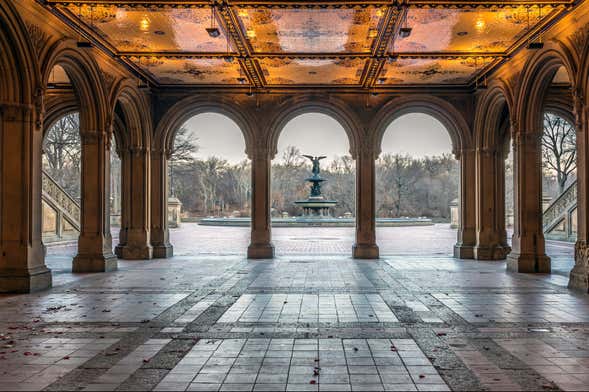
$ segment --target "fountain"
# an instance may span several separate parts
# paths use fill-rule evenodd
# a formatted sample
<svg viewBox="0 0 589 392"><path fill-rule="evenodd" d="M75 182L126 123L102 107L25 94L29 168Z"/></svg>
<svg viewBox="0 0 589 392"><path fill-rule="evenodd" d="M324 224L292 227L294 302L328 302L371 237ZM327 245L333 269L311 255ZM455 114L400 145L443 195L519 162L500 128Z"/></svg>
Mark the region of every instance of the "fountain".
<svg viewBox="0 0 589 392"><path fill-rule="evenodd" d="M325 179L320 177L320 160L325 159L325 156L314 157L309 155L302 155L311 160L313 165L312 172L312 176L304 179L311 184L310 189L310 194L306 200L300 200L293 202L297 205L303 207L303 216L307 218L318 218L331 217L330 210L333 207L337 205L337 201L325 199L321 192L321 184L326 181Z"/></svg>

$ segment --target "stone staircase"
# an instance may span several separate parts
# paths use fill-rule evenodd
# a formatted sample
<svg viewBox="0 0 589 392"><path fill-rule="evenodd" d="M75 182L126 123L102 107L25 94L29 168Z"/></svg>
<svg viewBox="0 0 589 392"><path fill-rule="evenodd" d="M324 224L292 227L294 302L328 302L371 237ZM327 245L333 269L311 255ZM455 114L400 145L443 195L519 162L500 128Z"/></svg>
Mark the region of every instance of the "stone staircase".
<svg viewBox="0 0 589 392"><path fill-rule="evenodd" d="M568 186L563 193L559 196L544 210L543 217L543 231L547 239L567 241L573 242L576 241L577 219L577 182L576 180Z"/></svg>
<svg viewBox="0 0 589 392"><path fill-rule="evenodd" d="M44 244L50 243L75 240L78 237L80 229L80 218L81 208L79 202L69 195L47 172L42 171L42 181L43 237Z"/></svg>

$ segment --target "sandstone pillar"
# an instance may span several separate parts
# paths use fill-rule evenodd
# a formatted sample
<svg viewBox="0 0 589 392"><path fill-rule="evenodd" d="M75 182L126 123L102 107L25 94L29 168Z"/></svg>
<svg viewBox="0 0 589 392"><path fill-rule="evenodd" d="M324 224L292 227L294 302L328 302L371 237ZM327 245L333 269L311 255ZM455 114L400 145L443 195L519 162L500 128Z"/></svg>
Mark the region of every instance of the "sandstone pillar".
<svg viewBox="0 0 589 392"><path fill-rule="evenodd" d="M376 208L375 195L376 191L375 170L375 161L376 155L372 148L364 148L358 152L356 170L356 234L355 243L353 246L353 257L363 259L379 259L379 249L376 243Z"/></svg>
<svg viewBox="0 0 589 392"><path fill-rule="evenodd" d="M507 244L505 225L505 169L503 148L499 147L492 148L479 148L476 152L476 243L474 250L474 258L481 260L503 260L511 249Z"/></svg>
<svg viewBox="0 0 589 392"><path fill-rule="evenodd" d="M589 205L589 137L588 133L589 129L589 120L588 109L581 96L575 96L575 123L577 134L577 213L578 220L577 231L577 241L575 245L575 265L571 271L568 286L571 288L589 292L589 213L588 209Z"/></svg>
<svg viewBox="0 0 589 392"><path fill-rule="evenodd" d="M514 171L514 231L512 239L512 251L507 258L507 267L509 271L529 273L550 273L551 269L550 259L545 253L545 244L542 223L542 200L540 136L538 132L527 132L514 128L513 137Z"/></svg>
<svg viewBox="0 0 589 392"><path fill-rule="evenodd" d="M464 149L456 156L460 161L460 192L459 203L460 225L458 229L457 242L454 248L454 257L462 259L472 259L474 256L474 247L476 244L476 221L475 184L475 153L473 149Z"/></svg>
<svg viewBox="0 0 589 392"><path fill-rule="evenodd" d="M251 242L248 248L247 257L253 259L268 259L274 257L274 247L271 241L271 225L270 204L271 190L270 186L271 174L271 161L272 157L269 151L263 148L257 148L251 155L252 160L251 179L252 192L251 209Z"/></svg>
<svg viewBox="0 0 589 392"><path fill-rule="evenodd" d="M173 248L169 241L168 214L167 210L168 192L168 169L167 165L168 155L166 151L162 149L157 149L151 151L151 244L153 248L153 258L168 258L173 256Z"/></svg>
<svg viewBox="0 0 589 392"><path fill-rule="evenodd" d="M0 135L2 142L0 146L0 177L0 218L0 292L8 292L23 293L37 291L51 287L52 281L51 273L44 263L44 254L41 239L41 156L42 130L36 119L36 109L29 105L5 103L0 103Z"/></svg>
<svg viewBox="0 0 589 392"><path fill-rule="evenodd" d="M121 235L124 231L124 242L120 242L116 250L118 257L125 259L151 259L153 252L150 242L150 155L145 148L133 147L123 153L121 158L122 162L123 203L121 225Z"/></svg>
<svg viewBox="0 0 589 392"><path fill-rule="evenodd" d="M73 272L104 272L117 270L117 260L112 251L112 240L110 232L110 213L109 209L110 197L110 139L108 133L103 131L81 129L81 142L82 146L81 155L81 229L78 244L78 253L73 261Z"/></svg>

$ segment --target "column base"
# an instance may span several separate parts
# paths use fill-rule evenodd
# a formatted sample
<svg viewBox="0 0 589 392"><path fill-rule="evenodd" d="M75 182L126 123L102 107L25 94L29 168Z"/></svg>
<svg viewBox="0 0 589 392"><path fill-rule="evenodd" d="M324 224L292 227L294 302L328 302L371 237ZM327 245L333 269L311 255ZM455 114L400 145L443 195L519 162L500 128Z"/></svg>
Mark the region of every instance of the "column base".
<svg viewBox="0 0 589 392"><path fill-rule="evenodd" d="M455 244L454 249L454 258L463 259L473 259L474 257L474 246L470 245Z"/></svg>
<svg viewBox="0 0 589 392"><path fill-rule="evenodd" d="M475 246L473 249L473 253L474 259L481 260L504 260L511 251L511 247L504 245L493 245L489 246Z"/></svg>
<svg viewBox="0 0 589 392"><path fill-rule="evenodd" d="M581 291L588 293L589 291L589 249L584 241L578 241L575 245L575 264L569 275L569 279L568 288Z"/></svg>
<svg viewBox="0 0 589 392"><path fill-rule="evenodd" d="M527 273L542 273L551 274L551 261L549 257L545 255L523 254L515 254L512 252L507 257L507 270L512 272Z"/></svg>
<svg viewBox="0 0 589 392"><path fill-rule="evenodd" d="M118 262L116 257L112 254L108 255L78 255L73 259L72 272L77 273L84 273L107 272L116 271L118 267Z"/></svg>
<svg viewBox="0 0 589 392"><path fill-rule="evenodd" d="M379 259L379 247L375 244L368 245L362 244L353 244L353 258L360 259Z"/></svg>
<svg viewBox="0 0 589 392"><path fill-rule="evenodd" d="M273 259L275 254L274 247L271 243L269 244L253 244L249 245L247 252L247 259Z"/></svg>
<svg viewBox="0 0 589 392"><path fill-rule="evenodd" d="M0 271L0 293L30 293L52 288L52 278L51 271L44 266L34 270Z"/></svg>
<svg viewBox="0 0 589 392"><path fill-rule="evenodd" d="M152 258L157 258L155 259L164 258L169 258L173 257L173 247L170 243L165 245L152 245Z"/></svg>
<svg viewBox="0 0 589 392"><path fill-rule="evenodd" d="M136 260L151 259L153 256L153 248L150 246L137 246L123 245L115 247L115 253L117 257L122 259L129 260Z"/></svg>

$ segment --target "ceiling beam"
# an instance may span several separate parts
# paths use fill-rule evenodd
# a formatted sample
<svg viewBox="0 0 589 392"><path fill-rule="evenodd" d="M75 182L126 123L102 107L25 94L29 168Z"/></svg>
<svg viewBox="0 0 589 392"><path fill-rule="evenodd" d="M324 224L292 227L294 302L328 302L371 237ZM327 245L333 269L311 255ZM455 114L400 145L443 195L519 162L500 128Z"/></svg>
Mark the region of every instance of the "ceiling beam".
<svg viewBox="0 0 589 392"><path fill-rule="evenodd" d="M403 1L395 0L391 1L375 0L325 0L321 1L281 0L232 0L225 2L233 6L246 7L280 7L313 8L319 7L324 8L333 8L367 6L387 7L392 6L427 7L452 8L472 8L495 7L541 6L573 5L575 0L538 1L524 0L489 0L483 1L473 0L460 2L449 0L411 0ZM134 6L138 7L147 6L176 7L210 7L212 1L197 0L93 0L43 0L44 4L57 5L81 5L86 4Z"/></svg>
<svg viewBox="0 0 589 392"><path fill-rule="evenodd" d="M231 7L226 5L217 6L219 16L221 17L222 27L225 31L225 33L230 39L240 58L239 62L242 69L250 84L256 88L260 88L264 86L264 79L263 74L259 68L254 62L251 57L251 49L248 41L240 25L237 15Z"/></svg>

